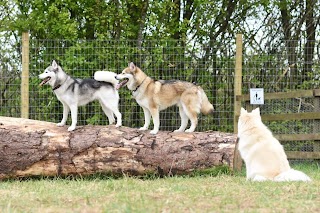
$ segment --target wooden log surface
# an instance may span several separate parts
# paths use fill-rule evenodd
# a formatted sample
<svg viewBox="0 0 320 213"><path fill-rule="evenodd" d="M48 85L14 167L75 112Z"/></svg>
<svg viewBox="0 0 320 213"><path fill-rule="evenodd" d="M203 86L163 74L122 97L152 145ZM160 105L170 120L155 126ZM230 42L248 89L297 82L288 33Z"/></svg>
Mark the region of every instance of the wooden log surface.
<svg viewBox="0 0 320 213"><path fill-rule="evenodd" d="M0 117L0 179L35 176L85 175L99 173L142 175L150 172L162 175L187 174L196 170L201 170L223 165L233 168L234 153L237 136L231 133L213 132L177 133L160 131L157 135L150 135L149 132L127 127L103 126L81 126L72 132L68 132L66 127L57 127L54 123L18 118Z"/></svg>

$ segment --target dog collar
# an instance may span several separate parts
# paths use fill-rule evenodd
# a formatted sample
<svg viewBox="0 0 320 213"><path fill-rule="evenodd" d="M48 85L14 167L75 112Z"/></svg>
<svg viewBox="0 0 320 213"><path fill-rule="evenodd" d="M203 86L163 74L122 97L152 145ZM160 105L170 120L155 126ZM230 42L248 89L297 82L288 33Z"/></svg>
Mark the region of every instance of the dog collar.
<svg viewBox="0 0 320 213"><path fill-rule="evenodd" d="M52 89L53 91L61 87L61 84L60 84L56 86Z"/></svg>
<svg viewBox="0 0 320 213"><path fill-rule="evenodd" d="M138 86L133 90L132 91L132 92L136 92L139 88L141 84Z"/></svg>
<svg viewBox="0 0 320 213"><path fill-rule="evenodd" d="M65 81L61 84L59 84L52 88L53 91L60 88L68 79L70 77L68 76Z"/></svg>
<svg viewBox="0 0 320 213"><path fill-rule="evenodd" d="M133 91L132 89L132 92L136 92L142 84L143 84L147 77L142 81L142 83L137 86Z"/></svg>

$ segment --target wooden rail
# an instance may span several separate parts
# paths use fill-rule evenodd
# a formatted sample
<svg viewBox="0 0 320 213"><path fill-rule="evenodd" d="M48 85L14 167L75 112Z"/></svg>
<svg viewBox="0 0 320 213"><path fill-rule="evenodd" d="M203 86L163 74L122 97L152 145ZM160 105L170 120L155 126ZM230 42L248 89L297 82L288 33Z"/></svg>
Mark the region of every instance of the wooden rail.
<svg viewBox="0 0 320 213"><path fill-rule="evenodd" d="M320 134L318 133L314 133L316 134L282 134L274 135L278 140L283 141L302 141L319 140L320 138Z"/></svg>
<svg viewBox="0 0 320 213"><path fill-rule="evenodd" d="M312 90L299 90L287 92L269 93L264 94L264 98L265 100L280 99L292 98L311 97L320 96L320 89L316 89ZM250 99L250 95L248 94L244 94L246 95L237 95L236 98L237 101L249 101Z"/></svg>
<svg viewBox="0 0 320 213"><path fill-rule="evenodd" d="M288 159L320 159L320 152L310 152L294 151L286 151L286 156L287 154Z"/></svg>
<svg viewBox="0 0 320 213"><path fill-rule="evenodd" d="M263 121L278 121L303 120L316 119L320 119L320 112L314 111L315 112L295 113L275 114L261 115ZM315 97L320 96L320 89L315 89L313 90L299 90L290 92L268 93L264 94L264 99L266 100L279 99L292 98L311 97ZM244 95L237 95L236 98L237 101L249 101L250 99L249 93ZM240 115L236 114L236 119L238 119Z"/></svg>
<svg viewBox="0 0 320 213"><path fill-rule="evenodd" d="M307 112L303 113L295 113L277 114L269 114L261 115L262 120L265 121L284 121L301 120L319 119L320 119L320 112ZM236 119L239 119L239 114L237 117L236 115Z"/></svg>

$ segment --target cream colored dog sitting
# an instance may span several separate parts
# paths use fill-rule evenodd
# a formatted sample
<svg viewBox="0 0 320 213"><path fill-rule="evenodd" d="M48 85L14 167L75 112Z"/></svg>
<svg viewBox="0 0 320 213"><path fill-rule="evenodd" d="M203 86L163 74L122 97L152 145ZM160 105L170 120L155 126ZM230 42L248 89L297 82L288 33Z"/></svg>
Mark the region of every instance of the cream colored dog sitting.
<svg viewBox="0 0 320 213"><path fill-rule="evenodd" d="M239 150L241 155L246 165L246 174L247 180L258 181L264 181L268 180L277 181L311 181L311 179L304 173L290 168L289 162L282 146L276 138L272 134L272 133L262 122L259 108L256 109L249 113L241 107L241 111L238 124Z"/></svg>

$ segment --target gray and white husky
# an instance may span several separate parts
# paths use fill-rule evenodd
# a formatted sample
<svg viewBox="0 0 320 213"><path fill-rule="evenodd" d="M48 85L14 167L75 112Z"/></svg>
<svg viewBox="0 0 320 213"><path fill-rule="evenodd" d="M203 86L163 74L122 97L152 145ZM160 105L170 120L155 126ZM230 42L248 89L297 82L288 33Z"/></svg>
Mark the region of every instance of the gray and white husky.
<svg viewBox="0 0 320 213"><path fill-rule="evenodd" d="M63 117L60 123L57 124L57 126L64 126L66 123L69 111L71 110L71 115L72 123L68 130L68 131L72 131L76 128L77 120L78 106L82 106L87 104L95 100L99 100L100 103L104 112L108 118L109 124L113 124L115 120L114 114L117 119L116 127L122 126L122 116L118 109L119 95L115 85L119 82L115 78L116 74L112 72L107 72L103 71L104 75L108 75L108 80L103 82L92 79L79 79L73 78L65 73L55 60L53 60L51 66L47 67L43 73L38 76L42 81L39 85L49 84L52 88L58 99L63 105ZM99 71L95 73L99 76Z"/></svg>

